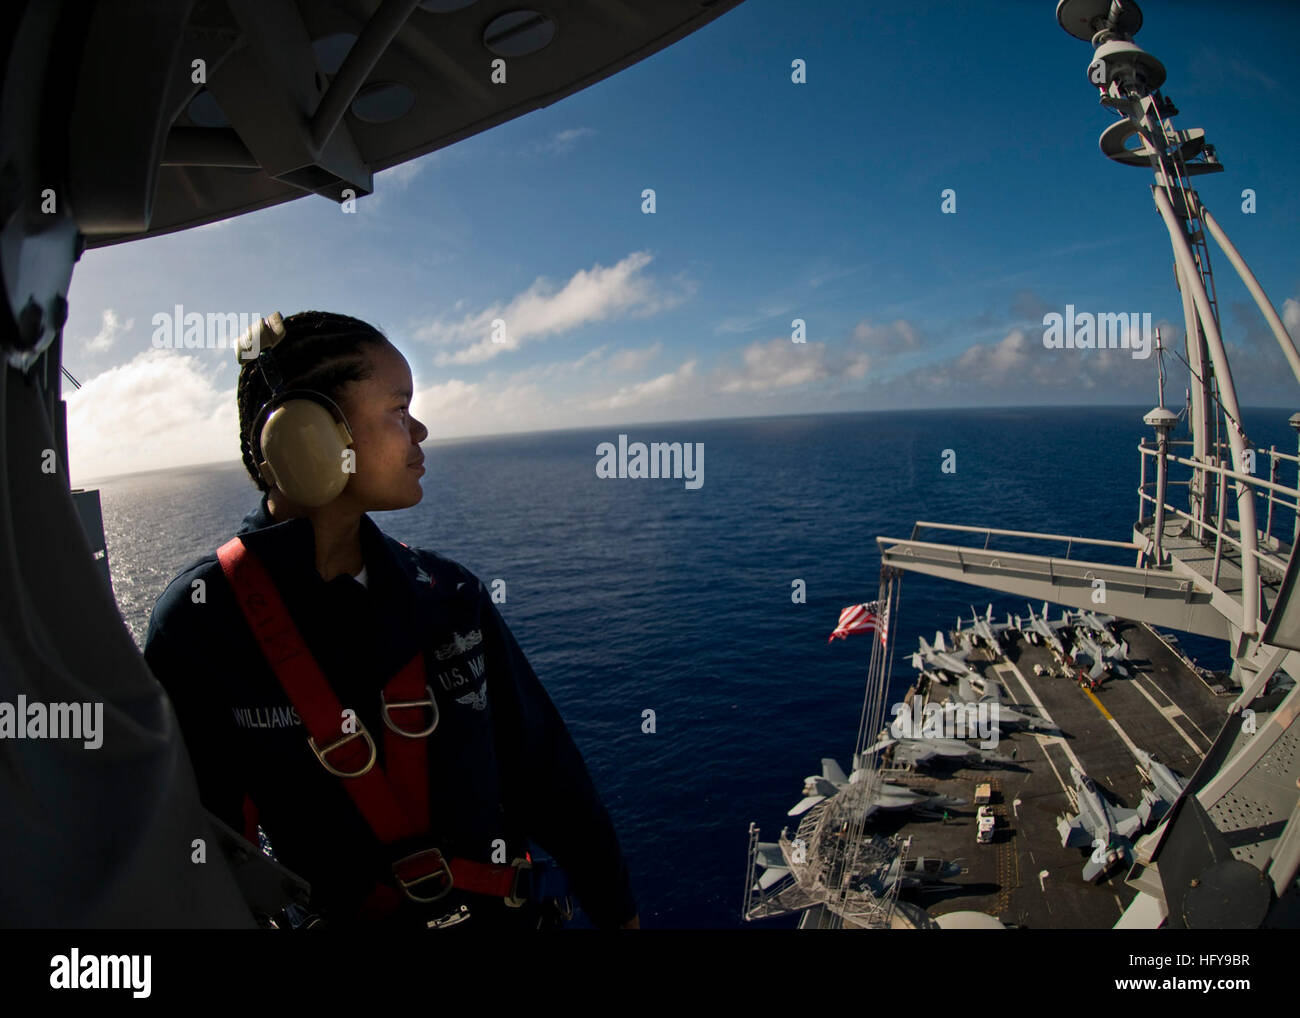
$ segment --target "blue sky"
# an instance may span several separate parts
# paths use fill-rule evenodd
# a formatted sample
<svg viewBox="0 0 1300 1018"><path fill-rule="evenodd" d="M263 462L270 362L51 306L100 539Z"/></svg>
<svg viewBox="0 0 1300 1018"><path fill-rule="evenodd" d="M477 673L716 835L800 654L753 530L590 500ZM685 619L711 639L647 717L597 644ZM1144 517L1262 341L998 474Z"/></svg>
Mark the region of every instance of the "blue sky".
<svg viewBox="0 0 1300 1018"><path fill-rule="evenodd" d="M85 253L74 278L63 360L85 387L67 393L73 479L239 458L231 351L154 351L152 316L177 304L197 312L335 310L376 323L409 359L430 438L739 416L917 407L1154 402L1155 363L1121 350L1046 350L1042 341L1045 312L1150 312L1167 342L1182 343L1182 315L1166 233L1151 202L1149 171L1112 164L1098 152L1097 137L1113 120L1084 76L1092 48L1057 27L1052 0L981 4L824 2L812 6L750 0L675 46L561 102L384 174L353 216L315 196L212 226ZM1250 263L1294 336L1300 337L1300 154L1296 44L1300 4L1147 0L1137 42L1165 64L1178 128L1203 127L1227 170L1196 178L1198 191ZM1244 404L1294 406L1294 379L1226 259L1212 246L1222 320ZM511 343L485 343L487 322L506 319ZM1172 403L1180 406L1187 372L1171 360ZM807 61L807 84L791 83L793 59ZM807 343L791 343L792 319L807 322ZM957 214L941 214L943 189L956 191ZM643 188L656 190L656 214L641 213ZM1255 189L1257 213L1241 212L1242 189Z"/></svg>

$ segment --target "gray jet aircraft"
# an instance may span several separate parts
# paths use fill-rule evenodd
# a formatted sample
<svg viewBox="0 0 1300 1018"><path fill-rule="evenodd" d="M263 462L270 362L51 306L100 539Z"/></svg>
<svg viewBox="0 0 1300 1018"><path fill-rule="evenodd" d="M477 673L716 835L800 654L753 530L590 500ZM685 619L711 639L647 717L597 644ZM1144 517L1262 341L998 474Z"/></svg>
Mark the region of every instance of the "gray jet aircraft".
<svg viewBox="0 0 1300 1018"><path fill-rule="evenodd" d="M966 800L945 796L892 783L882 783L877 787L868 810L868 815L878 809L888 810L905 809L929 810L934 811L965 804ZM789 816L799 816L823 800L831 797L850 785L850 779L845 777L843 770L833 758L822 758L822 775L812 775L805 778L804 798L787 812ZM860 779L864 772L855 770L854 780Z"/></svg>
<svg viewBox="0 0 1300 1018"><path fill-rule="evenodd" d="M965 716L971 718L970 709L984 703L996 708L996 723L1000 732L1003 727L1055 733L1060 734L1058 730L1035 715L1027 713L1017 704L1012 704L999 698L994 694L986 694L973 700L964 698L966 694L975 692L967 684L957 695L949 697L948 701L942 705L944 714L954 719L959 712L967 712Z"/></svg>
<svg viewBox="0 0 1300 1018"><path fill-rule="evenodd" d="M880 865L870 874L856 878L853 885L855 890L869 889L878 896L884 896L897 882L901 889L909 889L924 885L942 883L961 875L963 868L959 859L951 861L933 857L919 857L906 859L900 867L900 856L896 856L886 865Z"/></svg>
<svg viewBox="0 0 1300 1018"><path fill-rule="evenodd" d="M1087 611L1080 610L1073 613L1074 624L1078 627L1086 627L1094 635L1094 639L1104 647L1124 646L1125 655L1128 647L1117 638L1114 631L1110 628L1117 620L1114 616Z"/></svg>
<svg viewBox="0 0 1300 1018"><path fill-rule="evenodd" d="M1002 765L1014 763L1013 758L1003 756L956 739L938 738L908 738L898 739L886 736L864 752L873 753L893 746L893 761L895 765L923 766L939 759L962 761L974 765Z"/></svg>
<svg viewBox="0 0 1300 1018"><path fill-rule="evenodd" d="M1101 793L1092 779L1072 765L1071 775L1074 782L1078 813L1074 816L1062 815L1057 821L1063 847L1091 847L1093 851L1083 869L1084 880L1094 881L1121 863L1130 863L1132 859L1132 845L1129 839L1141 829L1142 821L1136 810L1112 805Z"/></svg>
<svg viewBox="0 0 1300 1018"><path fill-rule="evenodd" d="M912 665L915 669L936 676L945 684L948 680L936 673L945 672L954 677L971 676L982 681L980 674L967 663L968 651L948 650L942 632L936 630L934 647L930 646L923 638L918 638L920 650L912 655Z"/></svg>
<svg viewBox="0 0 1300 1018"><path fill-rule="evenodd" d="M1142 789L1142 801L1136 809L1144 828L1150 823L1158 823L1181 794L1188 782L1150 754L1138 750L1139 763L1137 769L1149 786Z"/></svg>
<svg viewBox="0 0 1300 1018"><path fill-rule="evenodd" d="M1057 632L1068 625L1064 612L1060 623L1053 623L1048 620L1048 603L1044 601L1042 617L1035 616L1031 605L1027 605L1029 616L1028 628L1021 627L1017 617L1017 625L1026 635L1032 645L1046 645L1054 649L1063 658L1066 650Z"/></svg>
<svg viewBox="0 0 1300 1018"><path fill-rule="evenodd" d="M1107 649L1103 649L1082 626L1074 628L1074 660L1080 664L1080 658L1087 658L1090 679L1100 678L1106 671L1112 671L1124 677L1128 677L1128 669L1121 663L1126 650L1126 645L1114 645Z"/></svg>
<svg viewBox="0 0 1300 1018"><path fill-rule="evenodd" d="M978 616L972 605L972 630L973 638L986 647L995 651L1002 646L1008 632L1016 630L1009 613L1005 624L992 623L992 608L990 602L986 609L986 615L982 617Z"/></svg>

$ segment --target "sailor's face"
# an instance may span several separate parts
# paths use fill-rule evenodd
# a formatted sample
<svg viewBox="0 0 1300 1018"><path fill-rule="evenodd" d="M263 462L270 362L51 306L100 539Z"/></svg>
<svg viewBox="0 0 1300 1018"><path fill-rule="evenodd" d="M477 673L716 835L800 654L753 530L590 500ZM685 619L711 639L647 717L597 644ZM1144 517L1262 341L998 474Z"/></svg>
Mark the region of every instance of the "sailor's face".
<svg viewBox="0 0 1300 1018"><path fill-rule="evenodd" d="M409 413L413 389L412 375L406 359L390 344L367 348L372 370L370 378L349 384L343 396L343 407L354 441L356 474L349 481L346 494L365 511L402 509L416 504L424 497L419 481L424 472L424 458L418 444L428 436L428 429Z"/></svg>

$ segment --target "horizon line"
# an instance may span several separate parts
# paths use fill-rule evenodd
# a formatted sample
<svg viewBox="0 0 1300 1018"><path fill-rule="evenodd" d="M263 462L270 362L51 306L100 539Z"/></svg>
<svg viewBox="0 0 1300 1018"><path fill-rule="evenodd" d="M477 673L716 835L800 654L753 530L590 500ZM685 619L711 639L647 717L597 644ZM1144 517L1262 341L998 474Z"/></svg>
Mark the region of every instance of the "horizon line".
<svg viewBox="0 0 1300 1018"><path fill-rule="evenodd" d="M985 405L893 408L800 412L776 414L652 420L627 422L615 425L585 425L563 428L527 428L511 431L446 436L427 440L419 445L443 445L528 435L554 435L576 432L691 424L700 424L873 414L936 413L946 411L986 411L1032 409L1108 409L1143 408L1145 404L1134 403L1080 404L1054 403ZM101 482L177 470L234 465L243 466L242 458L233 458L195 462L142 470L135 470L78 478L70 486L72 490L83 490L89 485ZM1256 405L1242 408L1243 412L1250 411L1289 410L1285 406Z"/></svg>

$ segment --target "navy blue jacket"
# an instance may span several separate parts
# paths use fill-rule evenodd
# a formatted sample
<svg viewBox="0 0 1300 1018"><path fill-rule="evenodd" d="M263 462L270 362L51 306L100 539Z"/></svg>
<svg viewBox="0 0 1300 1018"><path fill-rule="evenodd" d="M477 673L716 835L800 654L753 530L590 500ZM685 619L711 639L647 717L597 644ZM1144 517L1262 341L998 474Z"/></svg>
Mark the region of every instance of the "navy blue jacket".
<svg viewBox="0 0 1300 1018"><path fill-rule="evenodd" d="M316 571L313 524L305 517L278 523L269 515L265 495L238 533L269 571L300 633L344 707L351 707L374 737L383 764L379 694L383 686L419 649L442 717L428 744L431 833L444 854L492 863L494 841L505 840L507 860L522 856L531 838L564 867L580 905L597 927L620 927L638 911L617 836L569 732L479 579L457 563L428 550L409 548L381 532L367 515L360 519L360 538L369 586L343 574L326 583ZM192 760L203 805L236 830L244 830L243 799L250 797L278 860L312 884L312 910L341 925L354 921L356 909L378 881L391 880L390 851L375 837L339 780L322 767L307 744L307 732L252 635L214 553L200 559L177 575L154 606L144 656L173 703ZM467 928L534 924L532 909L506 909L500 899L455 892L437 904L439 916L463 900L472 912Z"/></svg>

